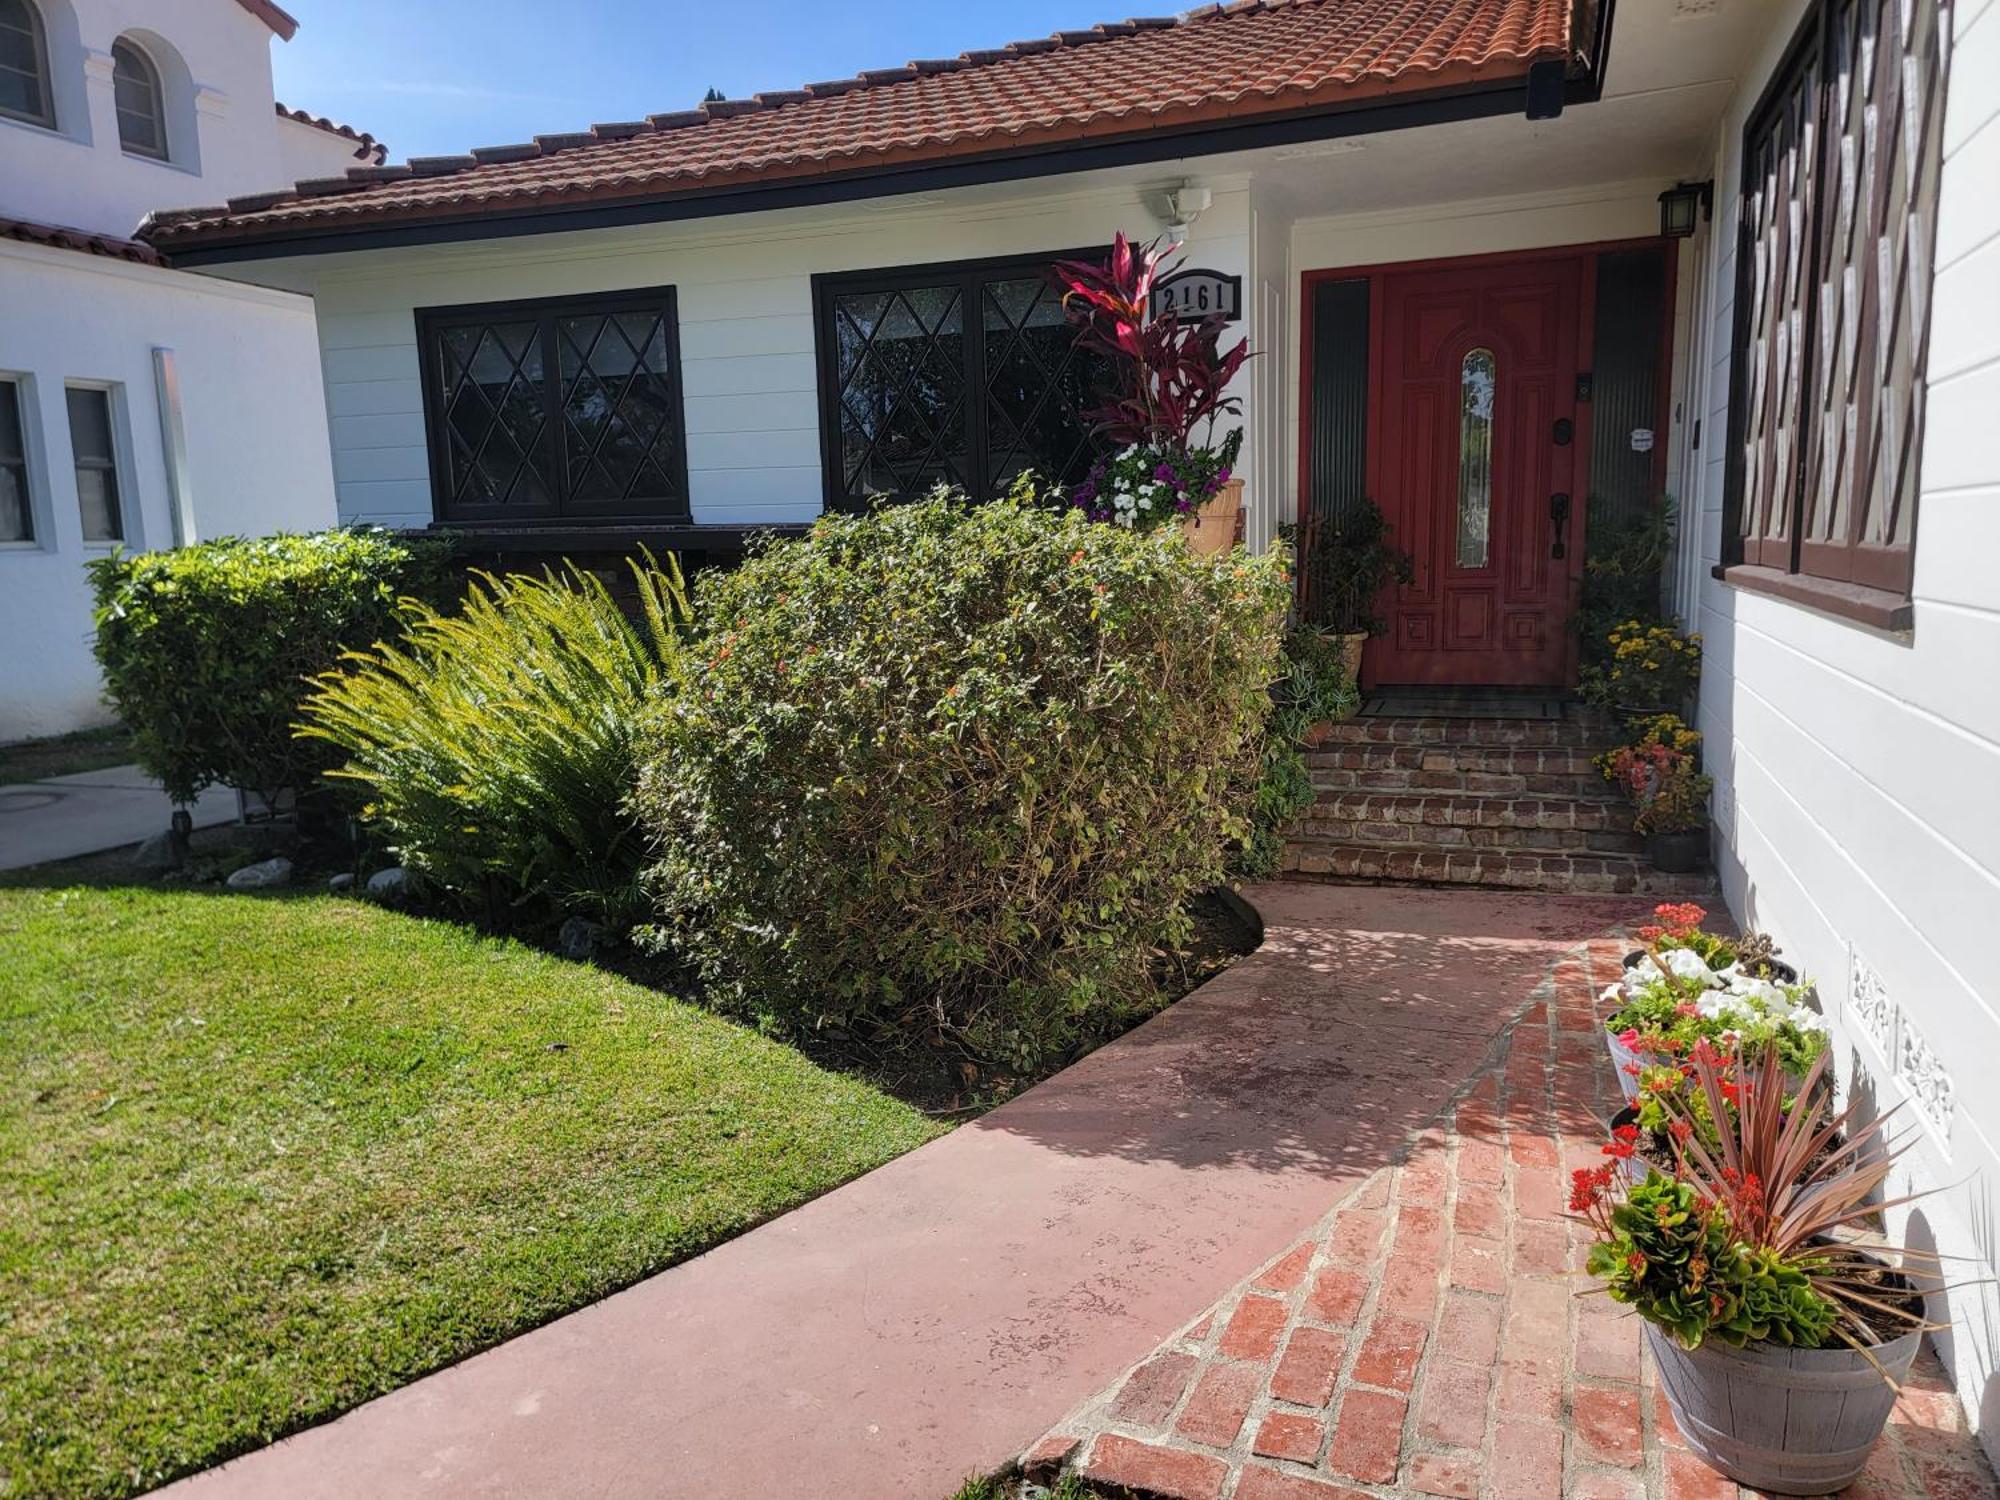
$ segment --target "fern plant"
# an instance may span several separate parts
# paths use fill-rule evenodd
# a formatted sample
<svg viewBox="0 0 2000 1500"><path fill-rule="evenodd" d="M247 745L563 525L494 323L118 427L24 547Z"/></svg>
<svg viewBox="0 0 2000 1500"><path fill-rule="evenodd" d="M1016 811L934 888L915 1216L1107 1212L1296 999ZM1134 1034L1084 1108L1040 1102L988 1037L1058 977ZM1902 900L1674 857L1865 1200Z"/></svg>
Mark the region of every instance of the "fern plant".
<svg viewBox="0 0 2000 1500"><path fill-rule="evenodd" d="M347 669L318 677L298 733L337 745L350 759L332 774L366 788L364 817L382 827L403 863L465 899L508 904L527 921L569 911L623 926L639 916L645 840L624 805L636 779L635 730L643 704L681 681L683 639L692 618L678 566L651 559L632 566L640 603L637 621L627 617L600 579L571 565L540 577L479 575L460 612L448 615L412 602L404 641L347 655Z"/></svg>

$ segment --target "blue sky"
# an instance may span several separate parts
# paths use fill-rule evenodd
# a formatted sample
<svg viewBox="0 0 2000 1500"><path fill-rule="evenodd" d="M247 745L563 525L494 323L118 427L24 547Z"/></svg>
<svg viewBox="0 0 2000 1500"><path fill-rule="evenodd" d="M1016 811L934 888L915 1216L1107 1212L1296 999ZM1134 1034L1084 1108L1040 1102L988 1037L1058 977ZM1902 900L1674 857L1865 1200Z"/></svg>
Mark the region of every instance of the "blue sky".
<svg viewBox="0 0 2000 1500"><path fill-rule="evenodd" d="M277 97L287 104L344 121L387 141L392 158L449 153L694 106L711 84L732 98L1045 34L1131 14L1172 13L1121 0L977 0L955 5L929 0L283 0L301 26L291 43L273 43Z"/></svg>

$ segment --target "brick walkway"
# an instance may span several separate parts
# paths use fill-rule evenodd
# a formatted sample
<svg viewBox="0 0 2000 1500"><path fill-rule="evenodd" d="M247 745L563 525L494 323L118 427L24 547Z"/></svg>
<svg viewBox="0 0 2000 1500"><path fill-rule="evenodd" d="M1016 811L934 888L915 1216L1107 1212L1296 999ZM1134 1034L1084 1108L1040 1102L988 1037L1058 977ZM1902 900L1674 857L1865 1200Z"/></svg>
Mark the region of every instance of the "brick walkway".
<svg viewBox="0 0 2000 1500"><path fill-rule="evenodd" d="M1359 1500L1365 1496L1439 1495L1470 1500L1737 1500L1739 1493L1681 1446L1642 1349L1641 1324L1601 1296L1578 1296L1582 1231L1564 1220L1567 1168L1598 1160L1600 1125L1618 1091L1601 1045L1593 997L1616 972L1625 944L1609 939L1578 948L1555 966L1490 1058L1400 1164L1383 1168L1346 1196L1311 1234L1242 1284L1030 1452L1030 1474L1047 1478L1064 1461L1096 1480L1178 1500ZM1959 1500L2000 1495L1933 1358L1926 1354L1853 1497Z"/></svg>

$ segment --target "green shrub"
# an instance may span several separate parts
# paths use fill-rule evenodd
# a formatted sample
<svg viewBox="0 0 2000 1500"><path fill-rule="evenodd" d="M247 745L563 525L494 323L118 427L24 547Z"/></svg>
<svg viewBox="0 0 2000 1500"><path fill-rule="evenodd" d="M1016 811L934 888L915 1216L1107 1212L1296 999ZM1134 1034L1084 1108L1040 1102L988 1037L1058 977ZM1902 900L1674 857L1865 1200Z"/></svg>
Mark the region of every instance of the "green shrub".
<svg viewBox="0 0 2000 1500"><path fill-rule="evenodd" d="M1675 535L1675 504L1670 497L1636 514L1615 512L1608 501L1594 495L1589 504L1586 531L1586 558L1578 607L1571 624L1580 636L1581 658L1585 668L1602 668L1610 660L1609 632L1622 622L1665 623L1666 617L1662 606L1663 572Z"/></svg>
<svg viewBox="0 0 2000 1500"><path fill-rule="evenodd" d="M396 601L404 595L432 594L445 587L447 552L442 544L406 541L380 530L337 530L251 539L230 537L168 551L107 556L87 564L95 597L96 650L110 702L133 733L136 759L181 803L216 783L253 794L271 805L285 792L304 793L336 759L330 746L295 739L293 727L310 678L333 667L343 653L394 635L400 628Z"/></svg>
<svg viewBox="0 0 2000 1500"><path fill-rule="evenodd" d="M333 774L367 788L364 816L384 827L401 861L455 892L505 900L538 915L573 910L621 924L639 918L644 840L624 805L636 778L636 736L642 709L651 694L678 684L690 614L678 569L670 557L665 568L634 566L644 622L629 621L598 577L577 570L539 578L481 576L457 615L413 606L404 643L353 654L345 671L325 675L304 706L304 734L336 746L351 759Z"/></svg>
<svg viewBox="0 0 2000 1500"><path fill-rule="evenodd" d="M1227 844L1242 836L1287 592L1281 558L1196 559L1177 530L1139 534L1048 511L1025 492L973 509L944 495L865 517L824 518L806 538L773 546L730 575L703 579L698 592L708 632L684 693L657 717L657 743L641 778L638 808L657 840L664 932L702 966L717 995L794 1029L828 1025L886 1040L925 1038L987 1061L1028 1068L1049 1060L1146 995L1149 952L1188 936L1187 899L1220 879Z"/></svg>
<svg viewBox="0 0 2000 1500"><path fill-rule="evenodd" d="M1278 871L1286 827L1316 799L1304 757L1304 735L1317 724L1350 717L1360 705L1356 685L1341 664L1338 640L1309 626L1295 626L1285 637L1281 675L1270 689L1273 706L1265 735L1260 776L1255 790L1250 832L1236 861L1235 872L1249 879L1264 879Z"/></svg>

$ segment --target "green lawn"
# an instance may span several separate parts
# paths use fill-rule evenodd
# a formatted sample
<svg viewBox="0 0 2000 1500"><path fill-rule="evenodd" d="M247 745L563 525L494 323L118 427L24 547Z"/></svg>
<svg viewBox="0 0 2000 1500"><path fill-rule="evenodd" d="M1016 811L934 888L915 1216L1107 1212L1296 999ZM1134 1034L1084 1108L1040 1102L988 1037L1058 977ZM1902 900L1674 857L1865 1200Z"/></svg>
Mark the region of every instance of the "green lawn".
<svg viewBox="0 0 2000 1500"><path fill-rule="evenodd" d="M919 1144L941 1129L918 1111L724 1020L597 970L346 899L75 885L26 871L0 881L0 1494L124 1495L270 1440L573 1308L707 1247Z"/></svg>

